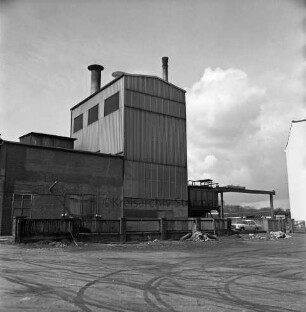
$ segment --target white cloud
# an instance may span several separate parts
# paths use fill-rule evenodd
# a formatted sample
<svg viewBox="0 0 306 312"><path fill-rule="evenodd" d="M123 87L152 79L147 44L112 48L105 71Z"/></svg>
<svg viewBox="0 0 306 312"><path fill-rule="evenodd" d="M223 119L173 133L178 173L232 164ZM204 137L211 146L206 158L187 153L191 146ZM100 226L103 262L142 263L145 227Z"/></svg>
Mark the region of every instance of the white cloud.
<svg viewBox="0 0 306 312"><path fill-rule="evenodd" d="M187 89L187 114L189 179L210 178L222 184L237 184L256 189L276 190L279 204L287 202L287 179L284 149L291 120L295 118L306 118L305 109L302 101L304 94L301 70L294 72L290 78L284 75L268 75L266 81L262 81L261 86L253 85L244 71L233 68L224 70L219 68L215 69L207 68L199 81L195 82L191 88ZM246 196L240 199L247 201L257 201L254 197L250 198Z"/></svg>

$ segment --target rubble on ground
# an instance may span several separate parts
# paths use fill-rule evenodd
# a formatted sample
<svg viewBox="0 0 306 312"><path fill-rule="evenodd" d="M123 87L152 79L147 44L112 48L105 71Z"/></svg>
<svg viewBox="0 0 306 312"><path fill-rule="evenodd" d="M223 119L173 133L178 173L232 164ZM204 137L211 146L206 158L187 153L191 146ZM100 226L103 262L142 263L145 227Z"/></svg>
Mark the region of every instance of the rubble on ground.
<svg viewBox="0 0 306 312"><path fill-rule="evenodd" d="M270 234L270 236L276 238L276 239L283 238L292 238L292 236L285 233L281 231L277 231L275 232L271 231Z"/></svg>
<svg viewBox="0 0 306 312"><path fill-rule="evenodd" d="M190 241L201 242L205 242L211 240L217 240L217 237L214 235L199 231L194 231L193 233L189 233L185 235L180 238L181 241L185 240Z"/></svg>
<svg viewBox="0 0 306 312"><path fill-rule="evenodd" d="M258 234L249 234L249 239L252 240L271 240L283 238L285 239L292 238L292 236L281 231L274 231L276 232L271 231L270 233Z"/></svg>

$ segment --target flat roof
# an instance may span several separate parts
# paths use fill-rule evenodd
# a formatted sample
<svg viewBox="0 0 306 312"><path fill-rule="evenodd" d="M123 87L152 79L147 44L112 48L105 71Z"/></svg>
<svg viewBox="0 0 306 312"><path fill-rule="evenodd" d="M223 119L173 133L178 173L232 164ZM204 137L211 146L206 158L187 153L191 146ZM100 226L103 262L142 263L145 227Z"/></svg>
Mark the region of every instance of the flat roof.
<svg viewBox="0 0 306 312"><path fill-rule="evenodd" d="M221 193L230 192L241 193L258 194L262 194L275 195L275 190L270 191L262 190L255 190L243 188L234 188L226 186L227 187L220 187L212 188L211 190L215 192Z"/></svg>
<svg viewBox="0 0 306 312"><path fill-rule="evenodd" d="M108 156L106 157L123 158L123 156L121 155L108 154L97 152L93 152L80 150L76 150L67 148L57 147L45 146L28 144L19 142L9 141L3 140L3 143L6 144L6 143L15 145L19 145L29 147L38 149L51 150L63 151L65 152L78 153L92 155L103 157Z"/></svg>
<svg viewBox="0 0 306 312"><path fill-rule="evenodd" d="M164 80L161 78L157 76L146 75L138 74L133 74L123 73L122 71L122 75L119 76L112 80L107 84L102 87L97 91L95 93L91 94L83 100L71 108L70 110L73 110L81 105L88 100L93 97L100 92L104 90L116 82L120 79L125 76L138 77L152 78L157 79L185 93L187 91L169 82Z"/></svg>
<svg viewBox="0 0 306 312"><path fill-rule="evenodd" d="M41 133L35 132L30 132L30 133L20 136L19 139L24 138L24 137L32 135L46 137L51 137L55 138L68 140L73 141L77 140L74 138L63 136L56 135L50 134Z"/></svg>

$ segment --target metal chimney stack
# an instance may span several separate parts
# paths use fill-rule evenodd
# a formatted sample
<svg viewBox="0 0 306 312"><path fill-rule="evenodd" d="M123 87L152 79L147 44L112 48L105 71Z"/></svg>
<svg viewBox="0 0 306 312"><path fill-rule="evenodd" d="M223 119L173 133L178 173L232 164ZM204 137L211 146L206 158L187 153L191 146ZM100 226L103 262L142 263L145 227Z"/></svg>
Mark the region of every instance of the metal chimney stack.
<svg viewBox="0 0 306 312"><path fill-rule="evenodd" d="M88 66L88 70L92 71L91 72L91 95L99 90L100 90L101 84L101 72L104 68L103 66L95 64Z"/></svg>
<svg viewBox="0 0 306 312"><path fill-rule="evenodd" d="M168 83L168 57L162 57L162 62L163 76L163 80L167 81Z"/></svg>

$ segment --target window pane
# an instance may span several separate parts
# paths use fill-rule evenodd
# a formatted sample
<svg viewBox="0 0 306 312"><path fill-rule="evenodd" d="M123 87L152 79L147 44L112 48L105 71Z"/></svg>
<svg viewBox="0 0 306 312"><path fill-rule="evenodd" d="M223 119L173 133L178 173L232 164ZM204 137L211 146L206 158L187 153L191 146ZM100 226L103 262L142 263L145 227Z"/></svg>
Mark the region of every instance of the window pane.
<svg viewBox="0 0 306 312"><path fill-rule="evenodd" d="M23 200L23 206L22 204L23 207L21 208L31 208L31 200Z"/></svg>
<svg viewBox="0 0 306 312"><path fill-rule="evenodd" d="M29 209L23 209L22 214L22 216L26 217L30 217L31 215L31 210Z"/></svg>
<svg viewBox="0 0 306 312"><path fill-rule="evenodd" d="M74 118L74 132L76 132L82 129L83 127L83 114L79 115L78 117Z"/></svg>
<svg viewBox="0 0 306 312"><path fill-rule="evenodd" d="M105 100L104 112L104 116L106 116L119 109L119 92L117 92L117 93L113 95Z"/></svg>
<svg viewBox="0 0 306 312"><path fill-rule="evenodd" d="M98 120L98 116L99 106L98 104L96 105L90 109L88 111L88 125Z"/></svg>

